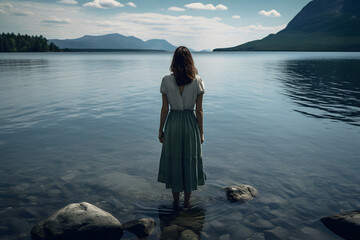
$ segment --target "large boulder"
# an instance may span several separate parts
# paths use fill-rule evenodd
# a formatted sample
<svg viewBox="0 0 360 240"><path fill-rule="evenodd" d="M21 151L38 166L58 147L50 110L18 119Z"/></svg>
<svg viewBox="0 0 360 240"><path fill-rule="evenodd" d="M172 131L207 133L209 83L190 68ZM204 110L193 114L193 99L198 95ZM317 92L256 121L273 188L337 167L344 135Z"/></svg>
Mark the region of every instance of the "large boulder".
<svg viewBox="0 0 360 240"><path fill-rule="evenodd" d="M91 204L86 202L80 203L72 203L59 210L51 216L35 225L31 231L31 235L34 240L60 240L64 239L69 240L87 240L104 239L109 240L122 238L123 230L123 226L114 216Z"/></svg>
<svg viewBox="0 0 360 240"><path fill-rule="evenodd" d="M156 223L152 218L141 218L141 219L129 221L124 224L124 229L133 233L139 238L143 238L149 236L153 231L155 227Z"/></svg>
<svg viewBox="0 0 360 240"><path fill-rule="evenodd" d="M322 218L321 221L326 227L338 235L344 238L344 239L353 240L359 240L360 238L360 210L354 210L356 211L347 212L330 216Z"/></svg>
<svg viewBox="0 0 360 240"><path fill-rule="evenodd" d="M235 185L224 188L224 189L226 192L228 200L232 201L233 202L243 202L247 200L250 200L254 198L258 195L258 191L253 187L249 185Z"/></svg>

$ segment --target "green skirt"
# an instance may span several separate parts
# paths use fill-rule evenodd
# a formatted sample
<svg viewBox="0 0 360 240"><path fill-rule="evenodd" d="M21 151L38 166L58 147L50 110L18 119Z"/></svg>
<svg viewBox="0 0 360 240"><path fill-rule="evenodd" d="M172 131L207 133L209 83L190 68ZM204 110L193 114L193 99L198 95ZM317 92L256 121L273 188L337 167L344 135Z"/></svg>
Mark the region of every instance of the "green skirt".
<svg viewBox="0 0 360 240"><path fill-rule="evenodd" d="M158 181L166 184L166 188L171 188L173 192L180 192L184 191L189 192L196 190L199 185L204 185L206 177L203 167L200 136L197 120L193 110L171 110L167 118L164 134L164 139L160 161L158 177Z"/></svg>

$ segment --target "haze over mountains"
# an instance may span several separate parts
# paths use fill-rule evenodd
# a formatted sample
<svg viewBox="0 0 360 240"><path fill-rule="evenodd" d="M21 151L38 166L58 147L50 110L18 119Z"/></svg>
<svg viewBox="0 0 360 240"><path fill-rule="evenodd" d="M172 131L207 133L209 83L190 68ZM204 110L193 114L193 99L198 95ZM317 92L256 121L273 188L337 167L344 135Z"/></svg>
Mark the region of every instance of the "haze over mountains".
<svg viewBox="0 0 360 240"><path fill-rule="evenodd" d="M112 49L110 50L120 49L127 50L125 49L138 50L153 50L174 51L176 47L171 44L165 40L161 39L153 39L146 41L140 39L132 36L124 36L116 33L114 34L110 34L99 36L94 36L86 35L82 37L75 39L67 39L63 40L55 39L51 39L48 41L52 42L61 48L76 49Z"/></svg>
<svg viewBox="0 0 360 240"><path fill-rule="evenodd" d="M360 51L360 0L313 0L304 7L289 23L285 29L275 34L271 34L261 40L257 40L233 47L229 48L222 48L214 49L214 51Z"/></svg>

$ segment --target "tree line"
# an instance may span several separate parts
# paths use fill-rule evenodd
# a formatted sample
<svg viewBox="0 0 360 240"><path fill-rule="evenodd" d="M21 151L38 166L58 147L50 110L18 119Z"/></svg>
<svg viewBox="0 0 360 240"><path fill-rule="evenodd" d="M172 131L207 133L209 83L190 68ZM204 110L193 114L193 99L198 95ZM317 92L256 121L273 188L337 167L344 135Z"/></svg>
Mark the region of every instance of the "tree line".
<svg viewBox="0 0 360 240"><path fill-rule="evenodd" d="M0 36L0 52L48 52L46 51L55 52L60 51L60 48L53 43L48 43L48 40L44 37L42 35L38 36L22 35L19 32L17 35L13 33L2 33Z"/></svg>

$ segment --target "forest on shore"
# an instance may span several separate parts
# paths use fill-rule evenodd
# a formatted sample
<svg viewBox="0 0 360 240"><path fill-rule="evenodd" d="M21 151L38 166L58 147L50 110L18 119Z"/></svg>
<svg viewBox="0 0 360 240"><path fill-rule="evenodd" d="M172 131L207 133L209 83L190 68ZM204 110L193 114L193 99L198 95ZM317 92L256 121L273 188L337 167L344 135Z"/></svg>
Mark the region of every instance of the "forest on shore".
<svg viewBox="0 0 360 240"><path fill-rule="evenodd" d="M17 35L13 33L2 33L0 36L0 52L52 52L56 52L60 51L60 48L53 43L48 43L48 40L44 37L42 35L38 36L22 35L19 32Z"/></svg>

